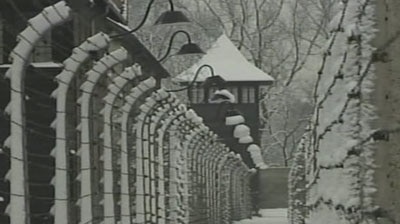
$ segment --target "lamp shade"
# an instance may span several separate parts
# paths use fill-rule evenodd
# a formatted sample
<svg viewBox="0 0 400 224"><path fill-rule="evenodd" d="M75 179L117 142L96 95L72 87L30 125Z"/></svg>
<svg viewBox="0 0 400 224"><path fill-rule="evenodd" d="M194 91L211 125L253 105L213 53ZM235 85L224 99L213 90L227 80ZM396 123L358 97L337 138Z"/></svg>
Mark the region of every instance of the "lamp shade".
<svg viewBox="0 0 400 224"><path fill-rule="evenodd" d="M190 20L185 16L183 12L179 11L167 11L163 13L162 13L158 19L156 20L155 25L167 24L180 23L190 22Z"/></svg>
<svg viewBox="0 0 400 224"><path fill-rule="evenodd" d="M197 44L193 43L188 43L184 45L183 45L179 51L178 51L177 55L195 54L205 54L205 53Z"/></svg>

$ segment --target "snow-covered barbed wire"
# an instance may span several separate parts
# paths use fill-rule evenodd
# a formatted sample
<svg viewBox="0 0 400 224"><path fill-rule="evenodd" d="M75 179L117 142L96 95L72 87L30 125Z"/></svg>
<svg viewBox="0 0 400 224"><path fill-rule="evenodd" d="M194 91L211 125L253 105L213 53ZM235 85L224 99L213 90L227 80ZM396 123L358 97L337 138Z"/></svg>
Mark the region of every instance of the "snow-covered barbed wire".
<svg viewBox="0 0 400 224"><path fill-rule="evenodd" d="M303 188L307 191L308 197L307 206L310 210L308 219L310 223L319 223L327 219L336 223L348 223L344 221L375 223L372 216L366 215L375 209L372 198L376 190L373 176L374 168L373 152L377 141L384 141L392 134L400 132L398 128L372 128L371 124L376 118L375 108L371 103L371 94L375 77L373 64L375 55L379 48L375 48L370 44L375 36L375 3L367 0L362 1L344 1L340 12L332 23L338 28L332 29L332 34L319 71L314 93L315 109L314 119L311 125L311 140L306 147L307 183ZM291 218L296 214L291 213Z"/></svg>

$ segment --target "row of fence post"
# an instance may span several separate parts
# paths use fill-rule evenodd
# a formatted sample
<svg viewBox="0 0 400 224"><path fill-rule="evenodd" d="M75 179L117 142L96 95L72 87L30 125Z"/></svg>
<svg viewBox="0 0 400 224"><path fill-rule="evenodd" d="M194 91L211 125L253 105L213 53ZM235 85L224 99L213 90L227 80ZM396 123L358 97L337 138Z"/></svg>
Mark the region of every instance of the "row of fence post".
<svg viewBox="0 0 400 224"><path fill-rule="evenodd" d="M236 220L250 217L252 208L250 184L255 170L248 168L239 155L230 151L192 110L186 108L175 95L157 87L155 80L147 74L142 74L139 65L129 65L129 52L122 48L105 55L104 50L109 48L110 39L105 33L100 33L90 38L72 51L72 55L64 62L64 69L56 78L59 86L52 95L57 101L57 115L54 122L56 145L51 153L55 158L55 173L56 191L52 200L55 204L49 213L53 213L55 222L59 224L69 224L76 220L81 224L98 223L113 223L120 222L125 224L154 223L201 223L208 224L231 223ZM10 104L16 110L12 110L11 150L12 154L11 161L10 182L12 187L10 193L10 224L29 223L29 201L34 200L26 189L28 177L26 169L25 146L24 102L23 80L28 58L37 41L29 42L22 38L13 55L15 60L10 69L11 83L14 87ZM46 28L47 31L60 24L71 20L70 9L63 1L44 10L50 12L34 17L39 19L51 13L60 17L57 13L65 11L65 15ZM32 22L25 32L36 33L39 40L46 32L37 32L35 27L41 25ZM81 107L73 113L66 113L71 101ZM26 44L30 47L26 52L19 52L18 46ZM94 52L104 55L97 61L89 56ZM71 120L81 121L74 129L68 128ZM77 141L77 146L71 156L70 141ZM67 97L75 91L79 93L77 97L67 102ZM72 198L70 189L80 189ZM76 170L66 162L76 162ZM76 176L69 175L72 171L77 172Z"/></svg>
<svg viewBox="0 0 400 224"><path fill-rule="evenodd" d="M138 168L137 177L143 176L144 188L137 192L138 205L137 214L142 218L136 219L137 223L231 223L233 221L250 217L252 209L250 184L255 170L251 170L245 165L240 156L233 153L223 144L217 140L217 136L202 123L202 119L197 116L194 111L188 109L182 104L177 105L177 100L175 96L162 90L158 90L149 97L141 108L141 112L136 126L137 140L137 150L141 150L147 154L137 153L137 164L143 164L145 157L149 157L142 170ZM150 184L152 178L160 180L156 186ZM152 202L140 196L142 194L146 195L154 201ZM154 209L154 204L161 205L163 209ZM168 155L169 158L160 159L161 155ZM151 170L157 170L157 174L148 172ZM163 191L166 195L156 194ZM156 188L148 191L145 189L145 188ZM149 126L143 125L147 121ZM141 141L147 142L144 146ZM154 157L156 151L158 156ZM165 150L170 153L165 154Z"/></svg>

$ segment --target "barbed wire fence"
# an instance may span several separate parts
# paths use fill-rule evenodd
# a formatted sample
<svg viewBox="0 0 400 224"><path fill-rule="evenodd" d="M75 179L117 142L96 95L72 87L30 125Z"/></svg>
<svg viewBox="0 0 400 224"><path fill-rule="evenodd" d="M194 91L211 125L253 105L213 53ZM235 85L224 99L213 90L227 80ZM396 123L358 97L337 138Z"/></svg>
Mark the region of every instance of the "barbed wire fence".
<svg viewBox="0 0 400 224"><path fill-rule="evenodd" d="M386 50L400 37L397 31L383 42L373 42L377 32L377 2L366 0L361 1L341 1L337 3L338 12L331 24L331 36L323 53L321 66L318 72L314 93L315 112L309 130L298 147L298 152L295 163L292 167L289 185L289 218L291 224L311 223L319 223L328 217L331 221L357 223L378 223L379 219L395 220L384 212L376 213L382 209L372 200L377 190L377 184L372 174L376 169L374 154L381 143L389 140L389 136L397 135L400 130L394 125L387 127L377 127L374 122L377 117L377 109L372 94L377 85L375 67L377 63L387 63Z"/></svg>

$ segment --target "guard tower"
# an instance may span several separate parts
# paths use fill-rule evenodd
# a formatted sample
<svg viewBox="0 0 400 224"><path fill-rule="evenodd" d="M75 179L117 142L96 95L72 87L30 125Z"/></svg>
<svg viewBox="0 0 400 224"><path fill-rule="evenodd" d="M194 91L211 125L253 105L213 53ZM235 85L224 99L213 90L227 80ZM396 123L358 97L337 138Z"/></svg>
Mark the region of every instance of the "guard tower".
<svg viewBox="0 0 400 224"><path fill-rule="evenodd" d="M260 144L259 123L259 113L260 109L259 107L260 87L272 84L273 78L250 63L246 59L235 46L227 36L223 33L216 41L203 57L197 63L177 77L183 85L187 85L195 79L194 84L187 91L190 106L202 117L207 125L216 133L221 137L221 141L228 145L234 151L241 154L245 162L252 167L251 160L246 152L245 148L248 145L242 144L238 144L237 140L233 137L233 129L225 125L225 115L228 110L234 109L241 113L246 121L246 125L250 127L252 138L256 144ZM225 80L224 86L228 91L234 95L235 102L230 104L222 103L210 103L209 99L219 88L215 86L205 86L204 81L212 75L213 71L215 76L219 76ZM198 73L198 77L195 80L196 73ZM209 65L207 70L204 65Z"/></svg>

